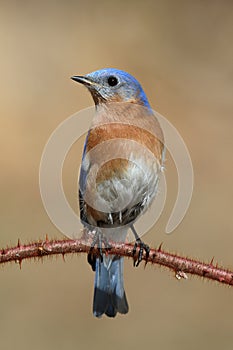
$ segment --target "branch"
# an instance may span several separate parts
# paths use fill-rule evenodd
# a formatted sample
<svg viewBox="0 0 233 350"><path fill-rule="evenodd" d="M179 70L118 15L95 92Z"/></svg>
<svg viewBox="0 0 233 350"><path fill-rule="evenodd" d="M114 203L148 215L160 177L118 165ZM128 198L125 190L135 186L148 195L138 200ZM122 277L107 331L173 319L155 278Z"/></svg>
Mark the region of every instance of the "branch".
<svg viewBox="0 0 233 350"><path fill-rule="evenodd" d="M176 276L178 279L187 278L186 273L217 281L224 284L233 285L233 272L213 265L213 260L208 264L185 257L183 257L163 251L160 246L158 249L150 249L149 257L147 259L145 252L143 255L143 260L147 263L156 264L167 267L174 271ZM15 262L20 264L20 268L23 260L35 258L41 259L46 256L59 255L63 255L73 253L88 253L90 249L90 245L87 245L87 241L82 239L76 240L49 240L46 237L46 240L23 245L22 246L19 240L17 246L0 250L0 264L11 262ZM102 253L134 258L134 262L137 259L139 248L137 248L136 256L133 257L133 251L134 245L123 243L115 243L111 242L111 248L108 248L105 253L104 248ZM94 248L92 252L95 256L99 254L98 248Z"/></svg>

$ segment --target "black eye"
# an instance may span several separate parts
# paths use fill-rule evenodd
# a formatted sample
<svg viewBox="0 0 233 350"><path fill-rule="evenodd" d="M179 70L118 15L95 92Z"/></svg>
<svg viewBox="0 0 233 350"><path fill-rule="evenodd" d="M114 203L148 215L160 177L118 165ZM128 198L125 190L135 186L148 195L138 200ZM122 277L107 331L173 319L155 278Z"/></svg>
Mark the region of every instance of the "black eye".
<svg viewBox="0 0 233 350"><path fill-rule="evenodd" d="M118 83L118 79L114 76L110 76L108 79L108 84L111 86L116 86Z"/></svg>

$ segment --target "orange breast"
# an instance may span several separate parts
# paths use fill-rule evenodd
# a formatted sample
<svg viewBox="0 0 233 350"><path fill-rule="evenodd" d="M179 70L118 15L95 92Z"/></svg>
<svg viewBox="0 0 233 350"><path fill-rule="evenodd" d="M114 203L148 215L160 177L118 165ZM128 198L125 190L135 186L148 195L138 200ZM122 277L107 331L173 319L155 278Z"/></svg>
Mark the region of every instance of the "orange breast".
<svg viewBox="0 0 233 350"><path fill-rule="evenodd" d="M98 153L90 152L89 162L91 166L103 159L103 163L98 171L96 179L96 184L100 184L107 180L114 178L123 179L128 169L130 160L124 158L124 151L121 158L118 148L117 156L114 155L114 147L108 147L108 141L113 140L118 140L122 147L120 149L127 147L127 142L124 144L124 140L136 141L137 145L142 145L143 149L147 149L154 157L157 163L161 164L162 160L162 152L164 147L163 142L163 134L157 119L149 112L142 107L131 103L116 103L112 104L104 104L102 108L98 109L89 132L87 141L86 150L87 153L96 148ZM107 221L106 215L86 204L86 211L89 222ZM135 158L142 156L138 154L131 144L130 152L134 153ZM104 146L98 148L102 143ZM155 177L158 175L155 172ZM106 141L106 147L104 143ZM154 169L152 166L150 169Z"/></svg>
<svg viewBox="0 0 233 350"><path fill-rule="evenodd" d="M103 142L115 139L126 139L135 141L145 147L155 156L157 160L161 163L161 159L163 146L162 142L154 135L150 133L146 130L133 125L122 124L116 123L107 124L93 128L89 134L86 151L89 151ZM127 159L123 159L117 158L106 162L101 168L101 173L99 170L97 178L97 182L101 181L101 180L110 178L114 176L120 177L124 172L127 169L128 161ZM108 152L108 149L105 150ZM114 157L114 153L112 156Z"/></svg>

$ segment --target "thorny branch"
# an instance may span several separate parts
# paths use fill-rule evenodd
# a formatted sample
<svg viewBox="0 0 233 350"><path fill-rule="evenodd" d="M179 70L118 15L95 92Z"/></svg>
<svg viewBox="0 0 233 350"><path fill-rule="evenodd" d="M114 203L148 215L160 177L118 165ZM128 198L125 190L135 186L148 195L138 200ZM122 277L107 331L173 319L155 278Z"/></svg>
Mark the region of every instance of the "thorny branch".
<svg viewBox="0 0 233 350"><path fill-rule="evenodd" d="M149 257L147 259L145 253L143 256L143 260L147 263L156 264L167 267L175 272L175 276L179 279L183 278L187 279L187 273L205 278L211 279L224 284L233 285L233 272L214 265L212 260L210 263L205 263L185 257L183 257L163 251L160 246L158 249L150 249ZM23 260L35 258L41 259L46 256L61 255L64 257L65 254L76 253L88 253L90 249L90 246L87 241L82 239L76 240L49 240L47 238L43 241L39 241L23 245L22 245L19 240L17 246L0 250L0 264L11 262L15 262L21 264ZM111 248L108 248L106 253L103 248L103 253L108 254L112 254L137 259L137 255L133 257L133 244L119 243L115 243L111 242ZM99 253L98 249L94 247L92 253L98 255Z"/></svg>

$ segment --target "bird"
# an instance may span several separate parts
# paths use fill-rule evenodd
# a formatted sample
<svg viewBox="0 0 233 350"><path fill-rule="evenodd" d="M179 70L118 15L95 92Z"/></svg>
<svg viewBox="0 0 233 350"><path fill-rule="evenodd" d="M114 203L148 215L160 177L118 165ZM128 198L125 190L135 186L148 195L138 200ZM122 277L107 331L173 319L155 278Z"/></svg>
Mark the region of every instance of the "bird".
<svg viewBox="0 0 233 350"><path fill-rule="evenodd" d="M134 227L135 221L146 211L153 201L158 191L158 185L160 174L163 168L164 157L165 151L163 133L141 85L130 73L114 68L105 68L83 75L73 75L71 79L85 86L89 91L94 101L95 107L95 113L85 141L79 180L79 195L80 217L84 226L95 232L92 247L98 242L101 253L102 242L107 246L109 241L122 242L126 240L127 232L131 228L136 240L134 254L138 246L140 247L138 260L136 266L140 262L144 248L149 255L149 247L142 242ZM123 275L123 256L101 254L95 257L89 249L88 260L95 272L95 283L94 288L93 311L94 316L99 318L104 314L109 317L115 317L117 313L124 314L128 313L129 307L124 288Z"/></svg>

